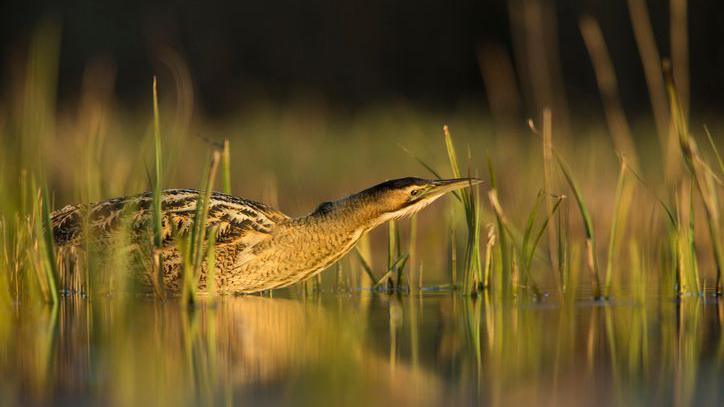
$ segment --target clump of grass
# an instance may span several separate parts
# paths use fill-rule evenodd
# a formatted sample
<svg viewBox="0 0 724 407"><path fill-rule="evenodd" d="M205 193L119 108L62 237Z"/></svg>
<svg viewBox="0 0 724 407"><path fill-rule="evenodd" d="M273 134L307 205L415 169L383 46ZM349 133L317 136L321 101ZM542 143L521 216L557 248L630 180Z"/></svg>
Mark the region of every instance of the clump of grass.
<svg viewBox="0 0 724 407"><path fill-rule="evenodd" d="M59 301L59 290L60 286L56 255L50 222L50 215L47 190L36 188L34 181L32 190L36 191L35 198L31 200L30 212L26 214L16 214L14 223L10 229L5 218L0 216L0 253L3 257L0 262L3 284L8 290L5 294L17 301L25 299L31 302L38 301L57 305Z"/></svg>
<svg viewBox="0 0 724 407"><path fill-rule="evenodd" d="M495 266L495 279L493 285L497 294L497 299L502 299L505 288L510 286L509 279L512 269L510 260L510 248L508 242L509 239L504 227L504 218L501 210L499 211L495 210L495 203L497 200L497 179L490 156L488 154L487 159L488 170L490 179L491 190L488 192L489 199L494 198L491 202L495 215L498 234L498 249L493 252L493 258L498 260L494 262Z"/></svg>
<svg viewBox="0 0 724 407"><path fill-rule="evenodd" d="M465 216L468 236L466 244L463 289L466 294L474 294L479 291L482 280L482 264L480 250L480 209L478 188L472 186L461 190L459 198L463 205ZM443 128L444 138L450 166L454 178L462 178L458 162L457 155L448 126L446 124ZM470 169L468 169L468 176L470 176Z"/></svg>
<svg viewBox="0 0 724 407"><path fill-rule="evenodd" d="M533 260L541 240L548 227L566 196L554 196L550 210L539 226L537 221L539 209L546 197L544 191L539 192L533 207L529 213L525 229L521 237L506 216L498 198L497 187L497 181L491 158L488 156L488 167L490 175L492 190L487 194L497 222L497 235L500 239L497 270L500 274L496 289L515 295L520 286L529 286L534 296L538 299L541 294L531 272ZM486 276L490 270L488 254L495 257L495 252L491 249L495 242L495 226L491 225L486 253Z"/></svg>
<svg viewBox="0 0 724 407"><path fill-rule="evenodd" d="M373 275L369 276L375 281L373 285L373 289L384 289L384 284L387 284L386 292L398 292L402 289L400 287L396 287L392 279L395 276L399 269L404 268L406 264L409 257L406 253L392 262L383 276L376 280L375 280Z"/></svg>
<svg viewBox="0 0 724 407"><path fill-rule="evenodd" d="M676 294L680 294L680 287L683 270L680 266L680 261L681 255L677 241L681 232L680 223L678 219L680 213L675 211L662 199L655 194L650 188L648 184L636 170L626 165L627 172L632 175L639 185L643 187L643 191L652 197L663 211L666 216L666 239L662 240L665 247L662 252L661 267L665 269L670 269L666 276L673 276L673 286L671 287ZM621 159L625 161L625 157L621 156Z"/></svg>
<svg viewBox="0 0 724 407"><path fill-rule="evenodd" d="M411 256L409 253L403 255L401 249L401 241L399 229L395 220L388 222L387 268L385 272L380 278L376 277L369 263L365 258L359 246L355 246L355 253L362 269L371 281L371 286L372 290L384 291L390 293L400 293L411 290L411 282L407 283L405 281L404 270ZM413 239L410 241L411 248L414 243Z"/></svg>
<svg viewBox="0 0 724 407"><path fill-rule="evenodd" d="M505 214L499 201L496 189L491 189L488 194L489 200L498 220L499 226L499 233L501 236L506 235L511 244L509 251L509 262L506 266L510 273L508 284L509 293L516 297L521 286L529 286L533 294L536 298L540 298L540 292L531 274L529 265L538 242L544 231L547 224L547 220L542 226L534 241L535 245L529 246L529 241L535 220L536 207L540 204L540 198L529 217L529 225L521 241L520 246L515 244L517 235ZM503 289L503 287L496 287L496 289Z"/></svg>
<svg viewBox="0 0 724 407"><path fill-rule="evenodd" d="M680 150L693 185L695 185L704 208L709 232L716 271L715 289L717 293L721 292L721 276L724 265L724 255L722 249L719 206L717 197L716 184L722 185L722 181L718 179L710 167L699 153L696 142L689 131L686 113L681 105L678 93L674 83L670 64L664 63L664 70L667 92L669 100L670 115L674 129L678 136ZM718 160L721 167L721 159L714 146ZM698 281L698 270L693 270L696 276ZM693 243L693 230L690 234ZM692 224L693 229L693 213L691 213Z"/></svg>
<svg viewBox="0 0 724 407"><path fill-rule="evenodd" d="M207 171L202 181L202 187L199 192L199 196L196 205L196 210L190 235L182 244L182 251L184 260L183 279L183 287L181 301L185 304L192 304L197 302L198 293L197 290L202 264L204 257L204 249L209 250L211 244L207 239L207 229L206 224L210 199L213 188L220 159L220 155L218 151L214 151L207 167Z"/></svg>

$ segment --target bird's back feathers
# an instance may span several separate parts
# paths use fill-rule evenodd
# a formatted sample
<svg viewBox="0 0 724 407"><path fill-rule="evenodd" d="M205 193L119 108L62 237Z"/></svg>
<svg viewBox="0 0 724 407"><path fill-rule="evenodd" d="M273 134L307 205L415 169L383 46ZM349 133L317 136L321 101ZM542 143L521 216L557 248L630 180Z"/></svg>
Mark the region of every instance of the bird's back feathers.
<svg viewBox="0 0 724 407"><path fill-rule="evenodd" d="M92 241L102 246L110 242L119 231L125 230L129 231L133 239L150 238L150 225L152 214L152 194L146 193L140 195L118 198L91 204L69 205L53 213L51 217L55 241L58 246L79 245L86 232ZM211 196L208 209L207 228L217 227L217 244L237 243L247 239L257 242L261 236L270 234L273 226L290 218L286 215L261 203L215 192ZM174 189L162 191L161 204L163 216L162 221L162 237L164 246L172 245L175 236L182 236L190 231L196 214L196 207L199 200L199 191L190 189Z"/></svg>

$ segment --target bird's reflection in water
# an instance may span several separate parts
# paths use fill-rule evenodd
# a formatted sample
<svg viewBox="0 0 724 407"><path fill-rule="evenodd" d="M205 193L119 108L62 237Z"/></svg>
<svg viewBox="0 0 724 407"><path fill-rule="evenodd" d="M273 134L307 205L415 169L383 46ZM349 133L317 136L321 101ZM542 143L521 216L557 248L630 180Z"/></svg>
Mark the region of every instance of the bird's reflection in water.
<svg viewBox="0 0 724 407"><path fill-rule="evenodd" d="M216 310L206 309L207 318L215 318L217 326L218 371L226 375L234 387L241 390L245 387L252 390L251 397L259 396L277 398L279 394L258 394L258 387L263 386L268 389L282 384L284 391L280 394L291 396L297 401L314 402L320 393L325 393L324 399L343 401L393 401L415 403L427 402L437 403L440 392L439 380L433 373L402 363L390 364L390 358L370 349L365 343L366 322L356 313L341 317L330 314L323 306L290 300L247 297L222 302Z"/></svg>
<svg viewBox="0 0 724 407"><path fill-rule="evenodd" d="M113 401L122 404L148 403L163 404L223 404L254 401L311 404L321 400L353 404L392 402L407 404L438 404L442 383L435 374L397 359L392 365L389 356L374 350L367 342L367 322L362 312L335 312L327 307L302 301L256 297L224 298L215 305L201 305L191 310L175 304L131 301L125 305L100 301L96 304L80 301L61 302L55 326L48 330L48 341L36 341L51 344L44 363L48 370L31 369L25 372L27 379L44 375L36 401L62 400L75 401Z"/></svg>

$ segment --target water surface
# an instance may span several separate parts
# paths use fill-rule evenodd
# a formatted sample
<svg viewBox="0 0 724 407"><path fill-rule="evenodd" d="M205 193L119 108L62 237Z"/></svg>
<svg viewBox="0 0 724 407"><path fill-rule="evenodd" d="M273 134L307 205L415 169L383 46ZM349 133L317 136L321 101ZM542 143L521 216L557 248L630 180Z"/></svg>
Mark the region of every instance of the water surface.
<svg viewBox="0 0 724 407"><path fill-rule="evenodd" d="M69 297L63 298L58 308L15 305L0 327L0 404L69 404L112 403L124 405L247 404L338 405L402 404L422 405L463 404L518 405L525 402L540 405L687 405L691 404L720 405L724 402L724 305L712 298L656 299L604 302L582 301L562 306L553 302L496 302L485 296L472 300L449 293L402 296L373 295L368 293L324 293L303 299L255 297L229 297L188 310L174 301L160 302L147 299L96 298L92 301Z"/></svg>

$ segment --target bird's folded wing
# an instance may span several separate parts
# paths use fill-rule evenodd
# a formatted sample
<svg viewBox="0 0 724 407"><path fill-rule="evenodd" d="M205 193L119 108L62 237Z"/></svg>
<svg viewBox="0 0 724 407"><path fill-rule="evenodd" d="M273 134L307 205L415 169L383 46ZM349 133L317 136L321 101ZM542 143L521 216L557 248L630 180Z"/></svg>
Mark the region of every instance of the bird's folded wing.
<svg viewBox="0 0 724 407"><path fill-rule="evenodd" d="M113 237L126 231L135 242L151 239L152 197L149 193L132 197L118 198L94 204L85 204L68 206L53 213L52 218L55 240L59 245L80 243L85 232L95 242L105 245L113 241ZM216 227L216 240L218 245L233 244L240 245L240 249L253 246L268 237L276 224L289 218L285 215L260 203L214 192L210 199L206 224L207 231ZM174 245L177 238L191 232L196 215L199 198L198 190L167 190L162 194L162 237L164 246L168 247Z"/></svg>

